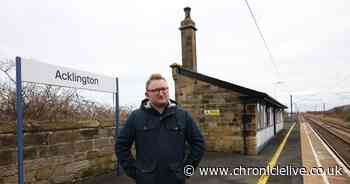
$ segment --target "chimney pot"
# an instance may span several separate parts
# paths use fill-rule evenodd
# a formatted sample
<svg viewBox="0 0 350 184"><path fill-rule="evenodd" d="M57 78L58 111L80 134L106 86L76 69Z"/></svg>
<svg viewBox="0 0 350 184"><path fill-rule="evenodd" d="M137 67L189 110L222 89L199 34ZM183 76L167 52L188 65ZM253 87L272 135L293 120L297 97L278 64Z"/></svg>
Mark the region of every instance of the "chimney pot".
<svg viewBox="0 0 350 184"><path fill-rule="evenodd" d="M185 13L185 17L190 17L190 13L191 9L190 7L185 7L184 9Z"/></svg>

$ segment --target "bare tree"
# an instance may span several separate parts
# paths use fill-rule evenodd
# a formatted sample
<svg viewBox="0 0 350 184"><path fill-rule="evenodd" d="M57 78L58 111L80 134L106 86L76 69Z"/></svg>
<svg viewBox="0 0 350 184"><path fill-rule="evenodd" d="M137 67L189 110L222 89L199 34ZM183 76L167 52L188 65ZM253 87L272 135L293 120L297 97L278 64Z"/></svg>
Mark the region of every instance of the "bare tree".
<svg viewBox="0 0 350 184"><path fill-rule="evenodd" d="M14 69L15 67L15 62L13 60L6 58L2 59L0 59L0 71L4 73L8 78L8 79L14 83L15 83L15 79L10 75L10 71Z"/></svg>
<svg viewBox="0 0 350 184"><path fill-rule="evenodd" d="M99 104L93 101L89 100L78 94L77 89L66 88L49 85L41 85L29 83L24 83L22 92L24 108L24 119L40 120L48 120L52 121L63 120L69 120L76 121L74 120L94 119L103 121L108 120L114 120L114 115L113 108L103 104ZM0 74L5 74L5 79L0 78L0 121L10 122L16 119L16 99L15 80L13 76L15 68L15 63L10 59L0 59Z"/></svg>

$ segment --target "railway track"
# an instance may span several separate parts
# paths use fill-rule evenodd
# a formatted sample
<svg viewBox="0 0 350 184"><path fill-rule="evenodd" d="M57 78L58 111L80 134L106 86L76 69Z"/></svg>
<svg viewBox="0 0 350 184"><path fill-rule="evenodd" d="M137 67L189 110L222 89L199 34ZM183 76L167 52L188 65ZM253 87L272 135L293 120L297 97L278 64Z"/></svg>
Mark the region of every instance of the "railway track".
<svg viewBox="0 0 350 184"><path fill-rule="evenodd" d="M315 131L323 140L344 164L349 170L350 168L350 133L346 131L342 131L340 127L335 127L310 117L306 116L305 117L305 118L309 123L311 126Z"/></svg>
<svg viewBox="0 0 350 184"><path fill-rule="evenodd" d="M345 132L350 133L350 128L346 126L342 125L341 124L329 121L321 121L327 124L328 125L340 130Z"/></svg>
<svg viewBox="0 0 350 184"><path fill-rule="evenodd" d="M327 123L324 122L319 119L312 117L307 117L308 120L313 122L324 128L331 133L339 138L343 140L349 144L350 144L350 130L346 127L342 127L342 126L337 124Z"/></svg>

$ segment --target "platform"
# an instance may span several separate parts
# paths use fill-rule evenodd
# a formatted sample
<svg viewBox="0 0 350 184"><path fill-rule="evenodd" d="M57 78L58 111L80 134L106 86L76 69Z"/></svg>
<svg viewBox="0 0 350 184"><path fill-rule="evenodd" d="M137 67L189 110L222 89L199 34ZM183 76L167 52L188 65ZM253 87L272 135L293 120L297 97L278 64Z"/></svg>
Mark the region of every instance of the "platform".
<svg viewBox="0 0 350 184"><path fill-rule="evenodd" d="M248 156L236 153L225 153L207 152L204 157L199 167L203 168L208 167L224 167L233 168L241 166L252 167L265 167L268 162L269 162L275 151L282 141L291 125L286 123L284 130L279 133L276 137L272 139L264 149L256 156ZM200 175L198 168L196 172L190 179L188 179L186 183L190 184L195 183L207 184L236 183L241 183L239 184L248 183L257 183L260 176L245 175L211 176L204 176ZM290 144L286 144L285 150L288 150L282 152L280 160L281 162L280 164L288 163L292 163L301 165L300 153L299 132L299 128L295 127L290 136ZM117 176L113 173L111 174L97 177L86 183L110 184L115 183L132 184L133 180L124 175L125 176ZM280 183L283 179L284 183L302 183L302 177L277 177L275 178L270 178L271 182ZM299 154L295 154L296 151Z"/></svg>
<svg viewBox="0 0 350 184"><path fill-rule="evenodd" d="M330 168L339 168L341 175L337 175L337 173L331 173L323 175L311 176L313 175L304 176L304 183L309 183L340 184L346 184L350 183L350 173L337 158L328 147L316 133L309 124L302 117L300 122L301 130L302 156L303 165L310 170L313 167L321 167L325 169ZM331 171L332 169L328 169Z"/></svg>
<svg viewBox="0 0 350 184"><path fill-rule="evenodd" d="M284 167L302 168L303 167L308 170L314 167L322 167L324 168L335 167L337 163L324 145L319 139L315 133L303 120L298 123L285 123L284 128L275 138L271 139L265 148L257 156L249 156L236 153L225 153L207 152L195 173L191 178L186 181L187 184L193 184L197 183L204 184L223 184L227 183L248 184L262 184L266 183L273 184L278 184L282 183L287 184L306 184L310 183L315 184L329 184L337 184L350 183L350 177L344 170L341 176L309 176L295 175L291 174L286 176L278 175L263 176L259 175L255 176L251 174L249 175L236 175L232 173L233 168L243 167L258 168L266 167L271 161L275 159L275 163L279 168ZM111 184L116 183L130 184L134 183L133 180L124 175L125 176L116 176L113 174L101 176L95 178L87 183ZM206 176L200 173L199 168L210 168L229 168L231 173ZM277 149L281 149L279 153L278 153ZM289 135L287 132L291 130Z"/></svg>

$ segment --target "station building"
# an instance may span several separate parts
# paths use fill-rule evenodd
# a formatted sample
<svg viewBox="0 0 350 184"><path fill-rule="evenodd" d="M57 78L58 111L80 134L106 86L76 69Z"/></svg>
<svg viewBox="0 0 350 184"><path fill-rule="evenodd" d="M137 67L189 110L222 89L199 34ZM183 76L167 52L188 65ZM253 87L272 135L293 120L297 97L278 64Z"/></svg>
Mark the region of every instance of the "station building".
<svg viewBox="0 0 350 184"><path fill-rule="evenodd" d="M259 153L266 144L283 129L283 111L287 107L265 93L234 84L202 74L197 71L196 44L196 29L194 21L190 18L190 7L185 8L185 17L180 26L182 46L182 65L176 63L171 65L175 88L175 98L179 105L190 112L200 128L207 143L207 147L208 151L226 152L236 152L249 155L254 155Z"/></svg>

